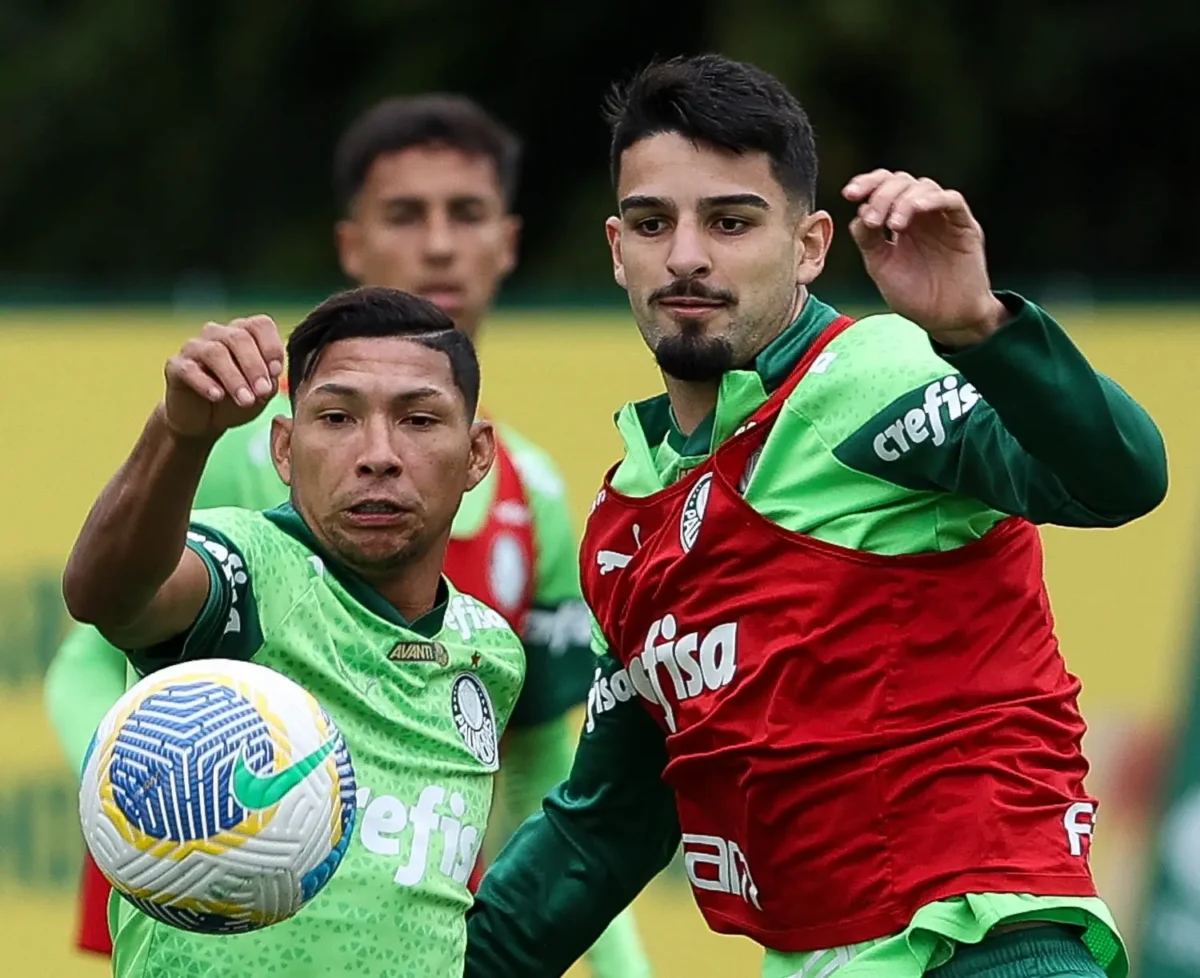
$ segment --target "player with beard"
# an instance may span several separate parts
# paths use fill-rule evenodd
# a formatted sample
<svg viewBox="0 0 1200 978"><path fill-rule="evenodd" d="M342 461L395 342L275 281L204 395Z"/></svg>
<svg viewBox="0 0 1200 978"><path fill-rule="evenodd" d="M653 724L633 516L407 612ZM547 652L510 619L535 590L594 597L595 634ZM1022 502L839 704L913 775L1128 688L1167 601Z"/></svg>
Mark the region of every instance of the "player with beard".
<svg viewBox="0 0 1200 978"><path fill-rule="evenodd" d="M1164 443L1149 416L1112 381L1096 373L1054 318L1024 297L991 290L981 230L961 194L902 172L876 170L853 177L842 192L858 209L849 230L890 312L853 321L810 293L832 241L833 219L815 206L816 150L806 113L778 80L753 67L710 55L653 64L616 92L610 106L612 171L620 212L606 223L615 276L663 373L666 393L625 407L617 417L626 452L597 495L581 549L584 595L593 613L598 664L583 737L570 778L517 833L483 879L469 923L468 978L554 976L682 848L697 904L713 930L750 937L765 949L763 978L1040 978L1126 974L1126 953L1087 865L1096 803L1086 792L1078 681L1067 671L1053 631L1037 524L1115 528L1154 509L1167 491Z"/></svg>

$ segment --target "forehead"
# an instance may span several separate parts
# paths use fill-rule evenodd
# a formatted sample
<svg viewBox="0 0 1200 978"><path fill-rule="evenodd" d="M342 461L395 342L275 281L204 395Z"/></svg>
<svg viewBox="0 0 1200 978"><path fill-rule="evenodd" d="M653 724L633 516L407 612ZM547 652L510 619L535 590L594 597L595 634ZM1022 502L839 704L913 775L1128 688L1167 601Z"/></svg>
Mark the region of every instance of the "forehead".
<svg viewBox="0 0 1200 978"><path fill-rule="evenodd" d="M431 144L411 147L382 154L373 161L364 180L361 196L367 198L413 197L431 199L464 196L492 198L502 202L503 194L494 162L488 155L470 154L446 145Z"/></svg>
<svg viewBox="0 0 1200 978"><path fill-rule="evenodd" d="M662 133L637 141L621 154L618 188L618 199L633 195L667 198L682 206L701 197L754 193L773 203L786 200L786 193L771 172L769 158L765 152L757 151L740 154L708 145L694 143L676 133Z"/></svg>
<svg viewBox="0 0 1200 978"><path fill-rule="evenodd" d="M411 340L397 337L362 337L336 341L324 350L312 375L300 393L308 393L325 383L338 383L366 394L378 394L393 397L418 388L434 388L453 398L458 390L455 386L448 356Z"/></svg>

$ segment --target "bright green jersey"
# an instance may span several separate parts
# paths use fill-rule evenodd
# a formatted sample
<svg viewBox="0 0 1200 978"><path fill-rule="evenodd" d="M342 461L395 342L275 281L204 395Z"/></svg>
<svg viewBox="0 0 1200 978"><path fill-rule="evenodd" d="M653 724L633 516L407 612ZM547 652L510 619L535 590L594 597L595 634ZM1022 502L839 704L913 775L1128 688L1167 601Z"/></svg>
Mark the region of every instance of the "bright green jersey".
<svg viewBox="0 0 1200 978"><path fill-rule="evenodd" d="M499 614L443 582L441 604L418 621L407 623L374 589L327 557L295 510L285 506L263 513L226 509L196 512L187 543L209 567L211 586L206 606L189 632L155 648L129 653L141 673L184 659L219 657L252 660L288 676L309 690L333 716L349 747L358 785L358 812L350 847L330 883L292 919L256 932L232 937L192 934L152 920L113 896L114 973L122 978L176 978L187 975L240 978L352 975L356 978L416 978L461 974L465 937L464 914L472 902L466 883L482 841L492 799L492 780L499 763L498 740L512 712L525 674L521 643ZM464 715L455 706L467 686L483 705L482 717Z"/></svg>
<svg viewBox="0 0 1200 978"><path fill-rule="evenodd" d="M1095 372L1059 325L1033 303L1001 294L1014 317L983 344L961 351L937 350L921 328L895 315L869 316L842 332L816 357L804 379L792 392L742 481L745 502L779 526L838 546L878 554L899 555L952 550L980 537L1007 514L1042 523L1090 527L1117 526L1150 511L1166 493L1166 463L1162 440L1149 416L1116 384ZM544 810L519 830L480 888L472 922L467 978L497 974L550 975L574 954L574 939L627 902L673 856L681 840L674 794L661 777L669 759L661 729L617 681L620 668L597 629L598 664L585 730L570 779L547 797ZM1098 963L1114 976L1124 975L1128 963L1108 910L1099 899L970 893L919 909L905 932L857 945L795 955L766 950L764 978L914 978L948 960L958 942L978 942L998 923L1035 919L1079 926ZM722 377L715 411L688 436L678 430L665 395L627 406L617 416L626 454L612 479L614 490L642 498L671 485L734 434L784 381L838 313L810 296L800 316L749 365Z"/></svg>
<svg viewBox="0 0 1200 978"><path fill-rule="evenodd" d="M550 457L507 425L499 428L526 487L535 538L534 599L523 638L528 658L527 680L512 719L512 727L533 728L554 720L585 699L591 675L587 614L579 590L576 538L563 481ZM128 686L125 657L90 626L76 626L65 641L48 671L45 692L47 709L72 767L77 773L96 726ZM289 494L270 458L270 430L273 417L291 414L288 399L280 394L254 421L225 433L217 443L206 466L194 503L196 509L234 506L264 511L285 502ZM475 489L465 495L451 532L457 537L471 537L483 525L494 497L496 480L494 469ZM547 790L569 771L569 762L537 778Z"/></svg>

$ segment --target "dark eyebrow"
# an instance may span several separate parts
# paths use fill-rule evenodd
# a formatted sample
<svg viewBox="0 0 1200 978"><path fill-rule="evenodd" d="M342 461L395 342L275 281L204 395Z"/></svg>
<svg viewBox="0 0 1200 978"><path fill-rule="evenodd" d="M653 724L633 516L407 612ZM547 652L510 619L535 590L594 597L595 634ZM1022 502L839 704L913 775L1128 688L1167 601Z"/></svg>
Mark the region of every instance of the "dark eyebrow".
<svg viewBox="0 0 1200 978"><path fill-rule="evenodd" d="M708 210L722 207L737 206L746 206L762 210L770 210L770 205L764 198L752 193L744 193L713 196L701 198L699 202L701 210Z"/></svg>
<svg viewBox="0 0 1200 978"><path fill-rule="evenodd" d="M393 398L393 402L399 404L407 404L430 399L446 399L446 393L437 387L425 386L404 391ZM323 395L329 395L337 397L354 398L361 397L362 393L359 389L332 381L321 384L310 391L310 396Z"/></svg>
<svg viewBox="0 0 1200 978"><path fill-rule="evenodd" d="M627 211L633 209L669 209L672 205L664 198L640 195L632 195L622 199L619 203L619 211L623 214Z"/></svg>
<svg viewBox="0 0 1200 978"><path fill-rule="evenodd" d="M769 203L759 195L750 193L711 196L700 199L699 203L701 210L709 210L722 207L739 206L746 206L766 211L771 209ZM632 195L620 200L619 209L622 214L631 209L650 209L659 210L670 209L673 205L666 198L640 195Z"/></svg>

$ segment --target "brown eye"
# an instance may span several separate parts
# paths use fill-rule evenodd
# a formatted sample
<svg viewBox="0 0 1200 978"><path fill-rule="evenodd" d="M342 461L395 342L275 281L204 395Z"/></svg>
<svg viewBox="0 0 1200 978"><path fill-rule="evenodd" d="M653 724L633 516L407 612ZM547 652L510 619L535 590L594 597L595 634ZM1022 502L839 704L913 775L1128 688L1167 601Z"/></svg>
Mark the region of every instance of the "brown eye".
<svg viewBox="0 0 1200 978"><path fill-rule="evenodd" d="M655 236L664 232L667 227L667 223L664 219L656 217L652 217L641 220L637 223L636 228L639 233L649 236Z"/></svg>
<svg viewBox="0 0 1200 978"><path fill-rule="evenodd" d="M717 229L724 233L731 234L736 234L745 230L750 226L748 222L741 218L733 217L722 217L716 221L716 225Z"/></svg>

